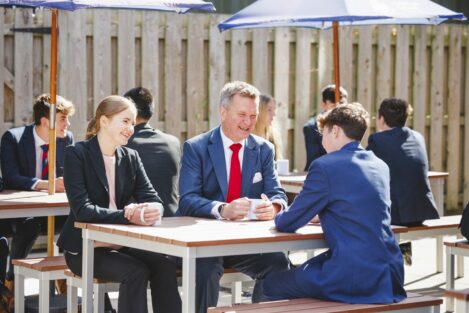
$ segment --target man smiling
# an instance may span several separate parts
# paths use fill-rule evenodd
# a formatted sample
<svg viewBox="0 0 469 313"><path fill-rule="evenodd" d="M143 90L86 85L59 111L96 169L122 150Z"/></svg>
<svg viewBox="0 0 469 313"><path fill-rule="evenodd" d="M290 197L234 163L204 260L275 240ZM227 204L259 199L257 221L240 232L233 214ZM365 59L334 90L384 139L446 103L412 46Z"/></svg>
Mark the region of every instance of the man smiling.
<svg viewBox="0 0 469 313"><path fill-rule="evenodd" d="M261 138L251 134L257 121L259 101L259 92L255 87L244 82L235 81L225 85L220 94L220 108L221 126L188 140L184 145L180 177L180 198L178 214L217 219L240 220L247 216L250 205L249 198L258 199L262 197L263 201L257 205L255 212L256 218L260 220L271 220L282 209L286 206L286 195L280 186L274 166L273 145ZM258 280L254 289L252 300L256 302L264 299L259 281L271 273L288 269L288 262L283 252L251 255L207 258L197 259L196 286L196 299L197 313L206 312L208 306L215 306L218 300L219 282L225 267L231 267Z"/></svg>

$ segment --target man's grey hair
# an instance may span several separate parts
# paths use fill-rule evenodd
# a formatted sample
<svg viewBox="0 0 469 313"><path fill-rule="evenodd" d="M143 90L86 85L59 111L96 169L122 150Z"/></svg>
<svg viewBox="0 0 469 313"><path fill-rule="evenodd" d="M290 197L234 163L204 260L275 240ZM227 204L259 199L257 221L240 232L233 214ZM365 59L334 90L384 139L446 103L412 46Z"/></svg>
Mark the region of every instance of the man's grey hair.
<svg viewBox="0 0 469 313"><path fill-rule="evenodd" d="M233 81L225 84L220 93L220 101L219 105L223 107L228 107L231 103L232 98L237 94L244 97L248 97L254 99L256 103L256 106L259 106L259 101L260 93L258 89L252 85L242 81Z"/></svg>

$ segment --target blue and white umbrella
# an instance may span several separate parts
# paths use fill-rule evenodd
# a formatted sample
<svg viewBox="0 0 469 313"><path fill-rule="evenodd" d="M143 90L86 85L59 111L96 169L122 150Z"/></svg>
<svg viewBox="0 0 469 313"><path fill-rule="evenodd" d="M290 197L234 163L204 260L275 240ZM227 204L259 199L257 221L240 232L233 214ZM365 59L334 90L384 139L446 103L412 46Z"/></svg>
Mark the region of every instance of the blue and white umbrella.
<svg viewBox="0 0 469 313"><path fill-rule="evenodd" d="M334 27L334 69L336 86L340 86L339 65L338 25L362 25L385 24L439 24L447 20L466 20L465 16L461 13L457 13L429 0L298 0L259 0L218 24L220 31L243 28L290 27L302 27L326 29ZM336 99L339 99L339 89L336 87Z"/></svg>

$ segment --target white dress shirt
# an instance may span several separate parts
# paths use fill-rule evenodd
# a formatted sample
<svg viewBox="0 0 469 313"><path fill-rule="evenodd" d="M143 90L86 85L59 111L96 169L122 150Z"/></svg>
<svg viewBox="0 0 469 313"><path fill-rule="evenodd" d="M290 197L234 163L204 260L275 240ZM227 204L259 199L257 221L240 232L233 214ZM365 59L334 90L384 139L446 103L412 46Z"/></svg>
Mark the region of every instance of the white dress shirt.
<svg viewBox="0 0 469 313"><path fill-rule="evenodd" d="M42 176L42 157L43 151L41 147L42 145L47 144L42 138L40 138L36 131L36 127L33 127L33 134L35 145L35 160L36 158L35 177L41 180ZM37 185L39 181L37 181L32 185L31 189L36 191L36 185Z"/></svg>

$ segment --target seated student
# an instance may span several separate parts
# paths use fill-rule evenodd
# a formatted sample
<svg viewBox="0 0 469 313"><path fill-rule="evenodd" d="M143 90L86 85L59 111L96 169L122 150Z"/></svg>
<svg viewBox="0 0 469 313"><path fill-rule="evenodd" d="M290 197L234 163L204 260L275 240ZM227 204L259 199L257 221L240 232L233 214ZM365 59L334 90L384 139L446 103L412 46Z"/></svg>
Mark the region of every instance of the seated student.
<svg viewBox="0 0 469 313"><path fill-rule="evenodd" d="M369 121L368 113L358 104L345 104L335 108L318 119L323 135L322 143L328 154L315 160L310 167L303 188L290 207L277 215L275 222L277 229L282 232L293 232L307 224L318 214L329 250L307 261L295 269L279 273L273 273L264 279L264 292L267 297L274 300L308 297L351 303L390 303L402 301L407 296L403 287L404 277L402 257L390 226L390 204L389 169L385 163L379 159L371 152L364 150L359 143L367 128Z"/></svg>
<svg viewBox="0 0 469 313"><path fill-rule="evenodd" d="M35 101L33 108L33 115L34 123L29 125L11 129L5 132L1 139L1 152L0 156L1 166L5 188L23 190L48 190L48 161L50 94L41 94ZM6 280L6 284L12 291L14 274L11 259L26 258L40 232L40 219L31 217L29 218L10 219L0 221L0 236L13 235L10 254L10 262ZM57 96L56 131L56 177L56 192L64 192L62 173L63 173L63 157L65 147L73 143L73 134L67 130L70 125L69 118L74 112L74 107L72 103L61 96Z"/></svg>
<svg viewBox="0 0 469 313"><path fill-rule="evenodd" d="M57 245L64 249L66 262L71 271L78 275L82 275L82 240L81 231L73 226L76 221L83 222L121 224L152 225L161 218L159 209L148 204L162 203L146 174L138 153L134 150L124 147L132 135L137 112L132 100L118 96L108 96L102 100L96 110L95 118L91 122L93 126L87 140L68 147L65 152L64 169L64 184L71 211L61 233ZM176 262L163 255L136 249L97 243L95 247L94 274L96 278L120 283L118 305L118 312L147 313L147 286L150 281L153 308L153 312L165 312L176 313L181 311L181 300L177 289Z"/></svg>
<svg viewBox="0 0 469 313"><path fill-rule="evenodd" d="M384 161L390 169L391 185L391 225L412 226L419 225L425 220L439 218L428 177L428 161L424 138L420 133L405 127L406 120L413 110L407 101L395 98L389 98L382 101L378 114L378 128L380 132L374 134L369 137L367 150L373 151L376 156ZM407 264L411 264L411 242L400 244Z"/></svg>

